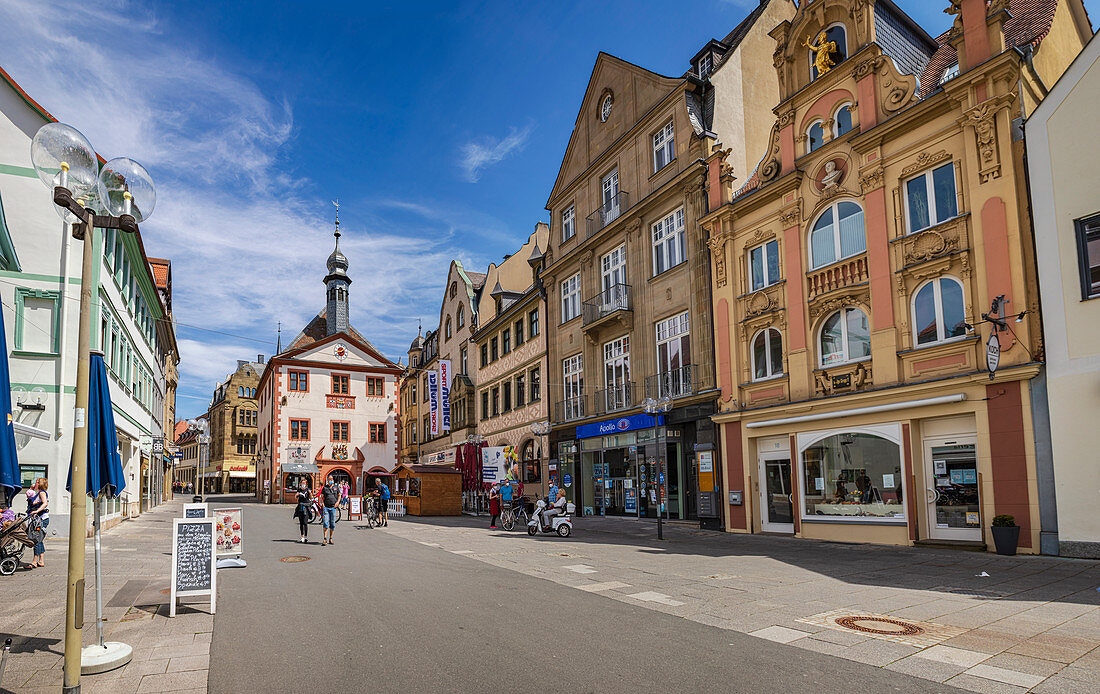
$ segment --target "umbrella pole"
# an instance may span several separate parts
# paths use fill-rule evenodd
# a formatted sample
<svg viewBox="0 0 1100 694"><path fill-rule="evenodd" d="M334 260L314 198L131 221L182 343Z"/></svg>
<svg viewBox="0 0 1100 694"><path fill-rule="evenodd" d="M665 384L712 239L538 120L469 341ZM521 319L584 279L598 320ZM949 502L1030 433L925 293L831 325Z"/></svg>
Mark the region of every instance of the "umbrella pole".
<svg viewBox="0 0 1100 694"><path fill-rule="evenodd" d="M97 635L99 646L104 646L103 629L103 604L101 570L101 502L98 498L93 501L94 505L94 556L96 592Z"/></svg>

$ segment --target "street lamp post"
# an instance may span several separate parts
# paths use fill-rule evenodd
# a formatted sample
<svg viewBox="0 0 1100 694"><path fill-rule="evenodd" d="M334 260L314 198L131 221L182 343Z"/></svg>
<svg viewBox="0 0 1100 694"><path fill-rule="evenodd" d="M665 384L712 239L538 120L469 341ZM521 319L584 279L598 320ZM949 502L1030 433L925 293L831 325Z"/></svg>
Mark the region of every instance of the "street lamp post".
<svg viewBox="0 0 1100 694"><path fill-rule="evenodd" d="M534 421L530 426L530 431L534 436L539 437L539 447L540 453L544 450L549 452L549 445L548 440L544 449L542 438L548 435L553 427L548 420ZM539 465L541 469L541 453L539 459ZM540 469L540 478L542 477Z"/></svg>
<svg viewBox="0 0 1100 694"><path fill-rule="evenodd" d="M60 123L48 123L38 130L31 143L31 162L40 179L52 192L57 211L66 224L71 224L73 237L83 241L77 367L71 471L71 494L64 658L63 693L80 692L81 648L85 578L85 521L87 489L88 438L87 418L89 385L92 302L96 263L94 238L96 229L117 229L127 233L138 233L138 225L151 214L157 200L151 178L140 164L125 158L112 159L100 169L98 157L88 140L76 129Z"/></svg>
<svg viewBox="0 0 1100 694"><path fill-rule="evenodd" d="M657 495L658 499L657 520L657 536L659 540L663 540L663 520L662 513L665 509L665 500L664 488L665 482L662 467L666 451L662 450L658 427L658 415L664 415L672 408L672 398L665 395L657 399L650 397L646 398L642 403L644 411L654 418L654 436L657 448Z"/></svg>

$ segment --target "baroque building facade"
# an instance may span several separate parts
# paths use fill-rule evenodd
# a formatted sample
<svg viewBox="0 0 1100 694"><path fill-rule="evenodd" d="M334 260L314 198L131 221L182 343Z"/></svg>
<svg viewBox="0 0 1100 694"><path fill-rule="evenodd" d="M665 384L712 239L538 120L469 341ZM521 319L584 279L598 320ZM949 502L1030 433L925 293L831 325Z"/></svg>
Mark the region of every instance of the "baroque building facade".
<svg viewBox="0 0 1100 694"><path fill-rule="evenodd" d="M258 405L257 388L264 365L263 355L257 355L256 361L238 360L236 370L215 388L207 416L210 438L210 458L202 474L207 490L216 493L256 493L256 461L258 450Z"/></svg>
<svg viewBox="0 0 1100 694"><path fill-rule="evenodd" d="M994 514L1011 514L1020 527L1019 548L1030 553L1040 550L1040 479L1036 464L1032 383L1044 351L1038 327L1035 267L1019 127L1046 84L1053 84L1091 34L1080 0L1049 2L963 0L945 5L955 19L952 29L933 39L889 0L813 0L771 31L780 92L769 143L746 183L735 185L725 149L715 142L708 162L708 214L701 220L710 238L720 411L713 419L720 425L725 472L723 511L728 529L739 532L777 532L818 539L986 547ZM987 347L994 332L1001 346Z"/></svg>
<svg viewBox="0 0 1100 694"><path fill-rule="evenodd" d="M547 206L551 216L550 239L545 252L543 279L547 294L548 373L545 397L552 398L550 452L568 496L582 513L655 517L664 502L666 516L719 524L713 459L716 437L710 416L718 411L706 238L697 220L707 213L703 161L719 124L742 158L765 145L758 122L771 117L767 102L742 89L750 79L766 92L772 77L742 74L742 57L767 53L772 43L766 31L794 12L791 2L763 2L723 41L711 41L692 60L691 70L680 77L666 77L601 52L596 61ZM670 401L670 411L658 421L643 412L643 403L649 399ZM728 85L720 94L712 78Z"/></svg>

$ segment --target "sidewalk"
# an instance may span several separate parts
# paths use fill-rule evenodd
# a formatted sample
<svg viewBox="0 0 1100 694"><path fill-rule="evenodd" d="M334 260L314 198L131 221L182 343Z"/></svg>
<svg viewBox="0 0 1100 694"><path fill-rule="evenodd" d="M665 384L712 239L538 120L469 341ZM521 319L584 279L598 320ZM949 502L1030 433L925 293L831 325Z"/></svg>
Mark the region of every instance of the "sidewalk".
<svg viewBox="0 0 1100 694"><path fill-rule="evenodd" d="M175 619L168 618L168 588L171 557L172 519L182 516L182 496L102 533L105 640L124 642L133 648L133 659L127 666L110 672L81 677L81 689L85 694L184 691L206 691L213 620L207 602L179 609ZM0 578L0 641L12 636L13 645L3 677L3 688L20 694L57 693L61 689L64 638L67 538L47 539L46 566ZM83 644L96 643L94 549L92 539L87 540Z"/></svg>
<svg viewBox="0 0 1100 694"><path fill-rule="evenodd" d="M698 622L897 671L976 692L1004 693L1029 691L1071 694L1100 692L1100 562L1042 557L1005 557L984 553L823 542L792 538L707 532L675 523L665 525L665 541L657 541L655 522L620 519L577 518L572 538L528 537L524 529L488 531L485 520L472 518L403 518L390 523L391 534L504 568Z"/></svg>

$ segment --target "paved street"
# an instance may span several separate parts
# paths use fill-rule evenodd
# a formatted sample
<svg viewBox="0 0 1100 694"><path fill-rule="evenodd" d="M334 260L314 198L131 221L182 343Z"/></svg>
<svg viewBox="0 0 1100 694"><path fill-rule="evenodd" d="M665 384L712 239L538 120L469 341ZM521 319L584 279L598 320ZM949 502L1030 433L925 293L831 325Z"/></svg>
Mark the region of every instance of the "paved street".
<svg viewBox="0 0 1100 694"><path fill-rule="evenodd" d="M727 536L672 524L658 543L651 523L581 518L571 539L486 530L484 518L400 519L381 530L343 521L331 548L318 545L319 527L311 527L312 543L298 545L289 507L246 506L248 569L220 571L218 611L212 618L200 602L174 619L166 618L169 520L181 512L176 501L104 534L107 637L134 646L134 661L123 669L83 679L84 692L245 691L298 692L316 685L322 672L326 688L384 691L494 691L537 682L583 691L703 691L718 681L731 691L895 692L1093 692L1100 684L1100 566L1094 562L812 542L760 536ZM64 544L51 540L47 568L4 578L0 619L16 642L3 683L10 692L57 692L60 684ZM892 629L888 622L855 621L856 630L836 622L844 616L877 616L914 628L916 633L868 634L857 627ZM91 588L85 614L94 615ZM95 638L91 619L84 640ZM215 497L215 507L236 501Z"/></svg>

